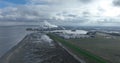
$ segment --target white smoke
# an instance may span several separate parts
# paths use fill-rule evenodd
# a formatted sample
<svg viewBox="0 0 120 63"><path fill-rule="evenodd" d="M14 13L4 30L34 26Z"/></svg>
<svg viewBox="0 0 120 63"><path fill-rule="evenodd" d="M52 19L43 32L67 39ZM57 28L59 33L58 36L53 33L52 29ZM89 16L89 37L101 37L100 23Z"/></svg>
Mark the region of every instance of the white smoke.
<svg viewBox="0 0 120 63"><path fill-rule="evenodd" d="M51 39L46 35L42 35L41 37L41 41L42 39L43 41L51 43L53 40Z"/></svg>
<svg viewBox="0 0 120 63"><path fill-rule="evenodd" d="M41 23L40 27L47 28L55 28L59 26L55 25L54 25L46 21L42 22L44 23Z"/></svg>
<svg viewBox="0 0 120 63"><path fill-rule="evenodd" d="M46 35L42 35L41 38L42 41L47 42L48 42L51 47L54 47L54 44L52 39L51 39Z"/></svg>

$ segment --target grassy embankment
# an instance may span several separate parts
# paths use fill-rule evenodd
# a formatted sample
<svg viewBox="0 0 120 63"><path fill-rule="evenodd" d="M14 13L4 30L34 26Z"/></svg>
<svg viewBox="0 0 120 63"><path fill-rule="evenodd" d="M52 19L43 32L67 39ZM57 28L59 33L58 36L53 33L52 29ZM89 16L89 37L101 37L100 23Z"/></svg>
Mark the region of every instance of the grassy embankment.
<svg viewBox="0 0 120 63"><path fill-rule="evenodd" d="M81 47L76 46L73 44L72 44L66 40L59 37L53 34L48 34L49 37L55 41L58 42L62 43L63 45L69 48L73 51L77 53L78 53L78 54L83 56L91 61L93 61L93 63L108 63L108 62L100 57L93 54L87 51L80 48Z"/></svg>

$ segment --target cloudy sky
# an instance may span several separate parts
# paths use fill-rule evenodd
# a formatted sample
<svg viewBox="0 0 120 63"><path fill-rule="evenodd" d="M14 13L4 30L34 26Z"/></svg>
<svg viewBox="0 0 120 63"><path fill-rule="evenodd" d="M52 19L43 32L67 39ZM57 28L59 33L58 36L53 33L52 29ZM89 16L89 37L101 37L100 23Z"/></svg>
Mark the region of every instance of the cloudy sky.
<svg viewBox="0 0 120 63"><path fill-rule="evenodd" d="M38 24L44 21L46 21L59 25L70 25L87 26L120 26L119 23L120 25L120 0L0 0L0 25L30 25L34 24L35 25L40 25Z"/></svg>

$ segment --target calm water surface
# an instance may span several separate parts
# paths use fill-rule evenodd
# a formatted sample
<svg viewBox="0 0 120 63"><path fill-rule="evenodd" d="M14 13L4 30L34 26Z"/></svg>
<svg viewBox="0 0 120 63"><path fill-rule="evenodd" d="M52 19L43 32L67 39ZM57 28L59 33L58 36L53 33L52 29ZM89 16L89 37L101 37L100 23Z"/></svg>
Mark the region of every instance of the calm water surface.
<svg viewBox="0 0 120 63"><path fill-rule="evenodd" d="M8 51L14 46L22 40L25 36L25 35L29 33L29 31L28 33L25 29L28 27L26 26L27 27L23 26L0 26L0 57Z"/></svg>

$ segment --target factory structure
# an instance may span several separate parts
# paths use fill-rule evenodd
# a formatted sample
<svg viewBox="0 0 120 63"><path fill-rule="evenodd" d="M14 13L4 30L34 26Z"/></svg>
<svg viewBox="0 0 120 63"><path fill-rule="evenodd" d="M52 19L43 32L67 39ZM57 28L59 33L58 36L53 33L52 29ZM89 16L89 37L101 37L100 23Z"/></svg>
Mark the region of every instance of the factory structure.
<svg viewBox="0 0 120 63"><path fill-rule="evenodd" d="M71 39L74 38L72 39L77 38L89 38L94 36L87 31L83 30L53 30L55 31L51 31L51 33L54 33L61 37L65 39Z"/></svg>
<svg viewBox="0 0 120 63"><path fill-rule="evenodd" d="M45 22L42 23L39 28L33 28L35 29L29 28L31 29L28 28L27 30L31 30L40 32L45 33L53 33L65 39L78 38L87 38L94 37L94 32L91 32L83 30L72 30L68 29L70 30L67 29L67 30L63 27L62 27L55 25L49 23L45 21Z"/></svg>

